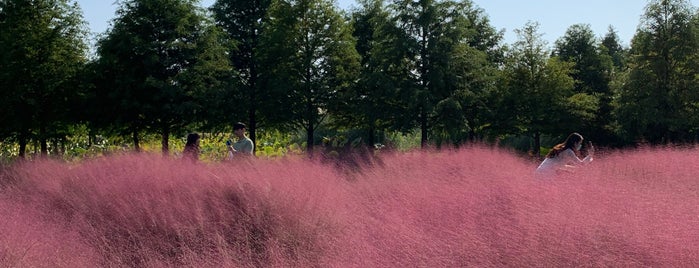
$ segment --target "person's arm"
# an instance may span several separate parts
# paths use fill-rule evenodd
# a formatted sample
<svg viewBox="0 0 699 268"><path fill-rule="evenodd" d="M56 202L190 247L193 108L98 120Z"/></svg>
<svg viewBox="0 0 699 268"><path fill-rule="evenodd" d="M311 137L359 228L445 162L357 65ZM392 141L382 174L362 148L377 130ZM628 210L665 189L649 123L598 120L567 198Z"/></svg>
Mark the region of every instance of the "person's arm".
<svg viewBox="0 0 699 268"><path fill-rule="evenodd" d="M592 153L589 153L584 159L580 159L574 152L573 150L567 149L561 153L566 159L565 163L572 163L576 165L590 163L593 159Z"/></svg>
<svg viewBox="0 0 699 268"><path fill-rule="evenodd" d="M230 141L229 139L226 143L228 151L230 152L228 153L232 153L236 152L236 149L234 147L234 143Z"/></svg>
<svg viewBox="0 0 699 268"><path fill-rule="evenodd" d="M593 161L593 157L595 150L595 149L591 142L588 142L587 147L587 156L581 161L584 163L589 163Z"/></svg>

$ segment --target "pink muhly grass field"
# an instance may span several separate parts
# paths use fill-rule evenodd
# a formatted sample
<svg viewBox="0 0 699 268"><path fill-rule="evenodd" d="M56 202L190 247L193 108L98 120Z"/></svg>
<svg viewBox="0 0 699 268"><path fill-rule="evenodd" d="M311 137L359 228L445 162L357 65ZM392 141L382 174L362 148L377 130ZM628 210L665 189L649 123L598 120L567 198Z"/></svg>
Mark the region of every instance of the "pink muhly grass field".
<svg viewBox="0 0 699 268"><path fill-rule="evenodd" d="M611 152L598 156L592 164L565 177L543 180L535 178L533 172L537 165L508 151L478 146L456 150L384 154L369 161L358 161L350 167L300 159L256 160L243 163L196 164L147 154L115 156L72 164L50 161L21 163L0 170L0 267L7 267L169 267L173 266L212 267L490 267L514 266L525 267L608 266L699 267L699 151L692 149L652 149Z"/></svg>

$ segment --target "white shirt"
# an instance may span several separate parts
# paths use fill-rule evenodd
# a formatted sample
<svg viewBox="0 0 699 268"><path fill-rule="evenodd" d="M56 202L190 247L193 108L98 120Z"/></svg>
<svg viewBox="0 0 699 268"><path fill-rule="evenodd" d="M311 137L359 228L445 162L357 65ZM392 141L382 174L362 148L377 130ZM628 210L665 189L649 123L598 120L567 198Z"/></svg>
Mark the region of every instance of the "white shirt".
<svg viewBox="0 0 699 268"><path fill-rule="evenodd" d="M553 158L547 158L540 164L536 170L537 175L543 175L547 176L551 175L555 175L556 171L560 170L565 171L570 171L580 164L590 163L594 158L590 155L586 156L583 160L579 159L572 149L569 148L561 152Z"/></svg>

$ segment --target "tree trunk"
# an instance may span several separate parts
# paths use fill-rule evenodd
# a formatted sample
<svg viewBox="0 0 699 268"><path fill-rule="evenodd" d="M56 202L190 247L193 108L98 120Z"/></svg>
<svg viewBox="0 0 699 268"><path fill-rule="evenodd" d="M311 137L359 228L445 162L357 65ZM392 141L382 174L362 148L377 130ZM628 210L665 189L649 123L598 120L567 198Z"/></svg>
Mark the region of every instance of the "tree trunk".
<svg viewBox="0 0 699 268"><path fill-rule="evenodd" d="M306 130L307 130L307 145L306 147L308 155L312 158L314 154L313 149L314 151L314 128L313 123L309 123Z"/></svg>
<svg viewBox="0 0 699 268"><path fill-rule="evenodd" d="M314 124L316 123L316 113L315 108L311 100L313 99L309 97L306 106L306 112L307 124L306 129L307 133L307 145L306 147L308 155L312 158L314 154L313 150L314 144L314 132L315 128ZM311 92L310 87L306 92ZM309 85L308 81L306 85Z"/></svg>
<svg viewBox="0 0 699 268"><path fill-rule="evenodd" d="M51 149L51 153L54 155L60 155L59 141L58 138L54 138L52 139L51 140L52 147Z"/></svg>
<svg viewBox="0 0 699 268"><path fill-rule="evenodd" d="M248 128L249 136L253 144L253 154L254 156L256 149L257 151L256 136L257 123L256 120L256 112L254 107L257 106L254 104L255 98L252 93L250 98L249 119L249 124Z"/></svg>
<svg viewBox="0 0 699 268"><path fill-rule="evenodd" d="M40 123L39 131L39 135L40 151L42 157L46 157L48 154L48 145L46 135L46 128L44 124Z"/></svg>
<svg viewBox="0 0 699 268"><path fill-rule="evenodd" d="M27 140L26 133L21 133L19 136L19 155L18 155L20 159L24 159L26 158L26 154Z"/></svg>
<svg viewBox="0 0 699 268"><path fill-rule="evenodd" d="M165 157L166 156L169 154L169 142L170 130L169 126L165 125L162 128L162 139L161 141L162 153Z"/></svg>
<svg viewBox="0 0 699 268"><path fill-rule="evenodd" d="M372 148L373 148L376 143L375 138L375 123L373 122L371 122L368 131L368 136L367 145Z"/></svg>
<svg viewBox="0 0 699 268"><path fill-rule="evenodd" d="M138 130L134 129L132 133L133 142L134 144L134 148L135 152L139 152L141 151L140 147L138 134Z"/></svg>
<svg viewBox="0 0 699 268"><path fill-rule="evenodd" d="M428 132L427 115L424 107L422 107L420 112L421 136L421 148L423 148L423 149L427 146L428 136Z"/></svg>
<svg viewBox="0 0 699 268"><path fill-rule="evenodd" d="M249 109L248 113L249 119L249 137L253 144L253 156L257 148L256 138L257 124L256 116L257 102L257 98L258 88L257 81L258 77L256 65L253 58L252 63L250 66L250 76L249 83L250 87L249 98ZM257 34L253 35L254 43L257 44ZM253 57L254 59L254 52Z"/></svg>
<svg viewBox="0 0 699 268"><path fill-rule="evenodd" d="M540 134L539 132L535 132L534 135L534 143L533 154L536 158L537 160L541 160L540 151Z"/></svg>

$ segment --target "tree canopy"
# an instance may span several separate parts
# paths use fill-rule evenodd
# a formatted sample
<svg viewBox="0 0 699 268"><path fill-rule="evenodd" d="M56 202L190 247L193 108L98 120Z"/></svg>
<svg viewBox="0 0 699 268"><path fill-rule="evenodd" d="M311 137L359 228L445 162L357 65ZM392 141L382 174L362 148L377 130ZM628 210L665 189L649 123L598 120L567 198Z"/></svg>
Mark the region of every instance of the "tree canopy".
<svg viewBox="0 0 699 268"><path fill-rule="evenodd" d="M201 99L201 97L217 97L211 92L222 89L230 75L226 75L230 68L221 39L220 32L205 16L204 11L197 7L195 0L131 0L122 2L112 27L98 45L98 66L100 71L99 76L107 81L96 89L107 93L98 95L109 98L114 107L110 117L115 122L133 135L135 145L138 149L138 136L141 131L155 132L162 135L162 151L167 154L170 133L177 132L200 119L197 115L206 111L210 99Z"/></svg>
<svg viewBox="0 0 699 268"><path fill-rule="evenodd" d="M32 139L39 141L42 155L48 153L47 139L52 138L59 138L68 134L70 124L75 124L75 111L71 101L79 96L79 75L86 60L87 49L86 40L86 30L80 9L75 3L64 0L0 0L0 47L3 51L0 55L0 121L2 128L0 135L4 138L11 137L20 143L19 156L24 156L27 143Z"/></svg>
<svg viewBox="0 0 699 268"><path fill-rule="evenodd" d="M123 0L109 29L99 37L93 56L88 58L87 35L79 6L67 0L0 0L0 136L4 143L18 144L20 157L30 145L48 155L51 143L66 142L77 129L88 129L89 133L129 137L137 151L145 134L159 135L163 153L168 153L171 139L190 131L226 132L237 120L246 123L252 139L256 141L259 130L295 132L310 154L329 130L355 135L353 145L372 146L386 141L386 133L418 133L422 146L456 146L476 140L511 144L522 138L536 157L541 147L576 130L600 145L629 146L646 141L654 144L694 142L699 138L699 16L688 0L649 0L631 45L624 45L611 24L607 33L594 33L589 24L573 24L553 45L543 41L536 22L530 22L515 30L520 38L512 44L503 44L503 31L492 26L486 12L469 0L360 0L357 8L343 12L332 0L299 0L217 1L206 11L194 0Z"/></svg>
<svg viewBox="0 0 699 268"><path fill-rule="evenodd" d="M618 121L627 137L636 141L647 141L654 143L692 141L697 139L697 106L699 99L697 83L699 44L697 38L697 15L686 0L651 0L642 18L642 22L631 44L629 82L618 91L617 113Z"/></svg>

